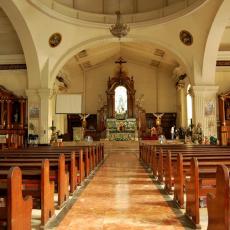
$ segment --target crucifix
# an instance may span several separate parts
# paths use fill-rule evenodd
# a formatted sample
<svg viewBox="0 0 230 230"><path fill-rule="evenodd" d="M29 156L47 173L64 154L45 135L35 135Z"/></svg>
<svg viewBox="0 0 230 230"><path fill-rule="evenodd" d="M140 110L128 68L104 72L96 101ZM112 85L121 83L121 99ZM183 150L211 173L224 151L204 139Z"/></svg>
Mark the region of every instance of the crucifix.
<svg viewBox="0 0 230 230"><path fill-rule="evenodd" d="M119 60L115 61L115 63L120 65L120 77L122 72L121 70L123 69L121 67L123 66L121 65L128 62L126 61L121 57L119 58L117 59Z"/></svg>

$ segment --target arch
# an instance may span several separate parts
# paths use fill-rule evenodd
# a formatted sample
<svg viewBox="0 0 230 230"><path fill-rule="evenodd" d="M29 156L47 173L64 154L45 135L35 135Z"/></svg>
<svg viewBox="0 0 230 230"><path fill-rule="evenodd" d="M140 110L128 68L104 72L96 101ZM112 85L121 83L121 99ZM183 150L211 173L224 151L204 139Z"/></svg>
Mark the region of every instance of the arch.
<svg viewBox="0 0 230 230"><path fill-rule="evenodd" d="M6 14L14 27L15 30L18 36L22 46L26 62L27 68L27 82L28 88L40 88L40 82L41 84L40 77L39 63L38 59L35 45L31 34L27 24L22 14L16 5L18 3L14 3L13 0L0 0L1 6L3 10Z"/></svg>
<svg viewBox="0 0 230 230"><path fill-rule="evenodd" d="M230 0L224 0L223 1L218 10L215 18L212 24L208 37L205 48L204 56L203 60L202 77L202 82L204 83L215 84L216 61L218 52L219 45L226 26L229 19Z"/></svg>
<svg viewBox="0 0 230 230"><path fill-rule="evenodd" d="M93 46L100 45L100 43L119 42L121 42L120 41L108 35L109 36L104 36L93 38L90 39L80 43L70 49L64 53L54 66L51 71L51 78L50 82L52 85L55 80L57 74L67 61L71 58L77 53L84 49L87 49L87 47L91 47ZM193 76L193 72L191 66L191 65L188 60L181 55L178 51L176 47L170 46L158 40L153 40L149 37L143 36L137 36L133 37L130 37L122 38L122 41L127 42L148 42L159 45L163 47L175 55L177 60L185 67L187 75L192 77Z"/></svg>

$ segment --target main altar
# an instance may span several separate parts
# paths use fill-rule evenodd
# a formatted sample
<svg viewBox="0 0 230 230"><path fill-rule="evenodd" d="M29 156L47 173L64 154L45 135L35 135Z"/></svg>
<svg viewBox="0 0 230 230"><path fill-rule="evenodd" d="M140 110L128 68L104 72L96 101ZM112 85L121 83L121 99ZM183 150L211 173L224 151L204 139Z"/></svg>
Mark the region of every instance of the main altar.
<svg viewBox="0 0 230 230"><path fill-rule="evenodd" d="M122 64L127 62L123 58L119 58L115 63L119 65L117 67L113 77L108 79L107 86L106 94L107 100L102 105L98 111L98 130L100 130L104 138L108 140L117 141L121 141L138 140L138 137L142 137L142 133L146 131L146 122L145 111L141 105L142 95L139 99L135 100L136 91L134 87L134 81L133 76L129 76L127 71Z"/></svg>
<svg viewBox="0 0 230 230"><path fill-rule="evenodd" d="M106 134L106 139L111 140L119 141L138 140L138 134L136 124L136 119L134 118L130 118L119 120L121 119L111 118L110 118L106 120L107 125Z"/></svg>

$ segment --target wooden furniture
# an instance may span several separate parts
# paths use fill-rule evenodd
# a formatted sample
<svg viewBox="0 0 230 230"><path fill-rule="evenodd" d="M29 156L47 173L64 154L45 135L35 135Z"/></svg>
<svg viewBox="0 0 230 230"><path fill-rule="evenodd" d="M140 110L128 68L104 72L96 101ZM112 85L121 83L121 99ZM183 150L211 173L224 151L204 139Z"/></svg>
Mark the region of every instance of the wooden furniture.
<svg viewBox="0 0 230 230"><path fill-rule="evenodd" d="M32 195L33 199L34 207L41 209L41 222L43 226L54 213L54 192L58 192L58 207L63 206L68 199L69 193L74 193L83 180L90 175L90 172L103 160L104 156L103 145L96 143L92 143L90 146L86 145L76 146L76 142L71 145L73 146L52 147L48 146L42 146L35 148L13 149L5 149L1 151L0 158L0 190L1 188L1 183L5 181L6 173L11 166L19 166L22 171L22 182L24 190L22 191L26 194ZM0 217L1 215L1 208L0 210Z"/></svg>
<svg viewBox="0 0 230 230"><path fill-rule="evenodd" d="M13 148L23 147L27 134L27 112L26 106L27 108L27 102L26 98L17 96L2 86L0 86L0 135L7 135L6 144L4 144L6 147Z"/></svg>
<svg viewBox="0 0 230 230"><path fill-rule="evenodd" d="M33 208L41 208L41 222L42 226L47 222L49 218L53 216L54 212L54 183L50 181L50 174L49 172L50 168L48 159L42 161L40 158L37 162L26 159L24 166L21 161L15 155L13 159L1 159L0 166L1 164L0 177L0 184L5 180L6 174L9 168L13 165L20 165L22 172L23 195L31 195L33 198Z"/></svg>
<svg viewBox="0 0 230 230"><path fill-rule="evenodd" d="M1 183L0 189L1 199L5 200L4 204L1 204L0 211L0 224L1 222L0 228L4 230L7 225L7 229L12 230L30 230L31 228L32 205L32 197L28 196L24 198L22 194L22 176L20 168L16 167L12 167L7 173L7 180Z"/></svg>
<svg viewBox="0 0 230 230"><path fill-rule="evenodd" d="M161 124L162 132L165 136L167 139L171 139L171 127L174 125L176 125L176 121L177 115L176 113L164 113L164 114L161 119ZM157 127L156 120L157 118L152 114L154 113L146 113L146 125L148 129L151 129L153 127Z"/></svg>
<svg viewBox="0 0 230 230"><path fill-rule="evenodd" d="M84 131L84 137L87 136L92 136L93 140L98 140L100 139L100 135L98 134L97 127L97 115L95 114L89 114L91 115L86 118L86 128ZM76 114L69 114L67 115L68 127L68 134L69 136L68 141L73 140L75 139L73 131L73 128L76 127L81 128L82 126L82 122L80 116Z"/></svg>
<svg viewBox="0 0 230 230"><path fill-rule="evenodd" d="M208 230L216 230L216 229L220 230L229 229L230 227L230 201L229 197L230 191L230 183L229 172L228 168L224 165L221 165L217 167L216 174L216 191L215 195L212 193L208 193L207 198L208 220Z"/></svg>
<svg viewBox="0 0 230 230"><path fill-rule="evenodd" d="M220 126L219 133L221 145L229 145L230 143L230 92L228 92L224 94L220 94L218 97L219 107L219 114Z"/></svg>
<svg viewBox="0 0 230 230"><path fill-rule="evenodd" d="M198 228L200 227L199 207L206 207L206 196L208 192L215 194L216 192L216 169L219 165L224 164L230 169L230 151L228 147L205 145L200 145L196 146L192 145L164 145L160 146L141 143L140 150L140 159L151 168L155 177L157 177L160 182L165 184L166 191L173 191L172 187L174 186L174 200L182 207L184 207L184 190L186 193L186 214L192 221L194 225ZM215 205L212 205L212 216L215 218L214 209ZM217 217L223 217L223 212L221 215L217 215ZM223 207L224 213L227 207ZM214 219L213 220L213 226L215 226ZM222 183L222 189L225 187ZM226 196L229 198L229 192ZM218 228L222 230L226 228ZM226 200L227 198L221 198ZM214 230L215 228L209 228Z"/></svg>

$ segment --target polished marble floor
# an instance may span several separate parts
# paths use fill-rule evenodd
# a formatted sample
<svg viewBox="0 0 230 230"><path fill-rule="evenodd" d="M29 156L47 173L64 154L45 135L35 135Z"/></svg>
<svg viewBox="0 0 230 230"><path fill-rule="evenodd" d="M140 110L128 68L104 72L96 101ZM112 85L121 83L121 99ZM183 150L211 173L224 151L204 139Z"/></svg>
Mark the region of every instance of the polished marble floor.
<svg viewBox="0 0 230 230"><path fill-rule="evenodd" d="M121 230L160 229L164 230L171 229L189 229L182 213L177 208L173 207L173 202L165 195L160 192L157 184L153 182L149 175L139 162L137 153L118 152L114 153L110 152L104 163L96 173L96 174L78 198L56 229L61 230L83 230L87 229L110 230Z"/></svg>

